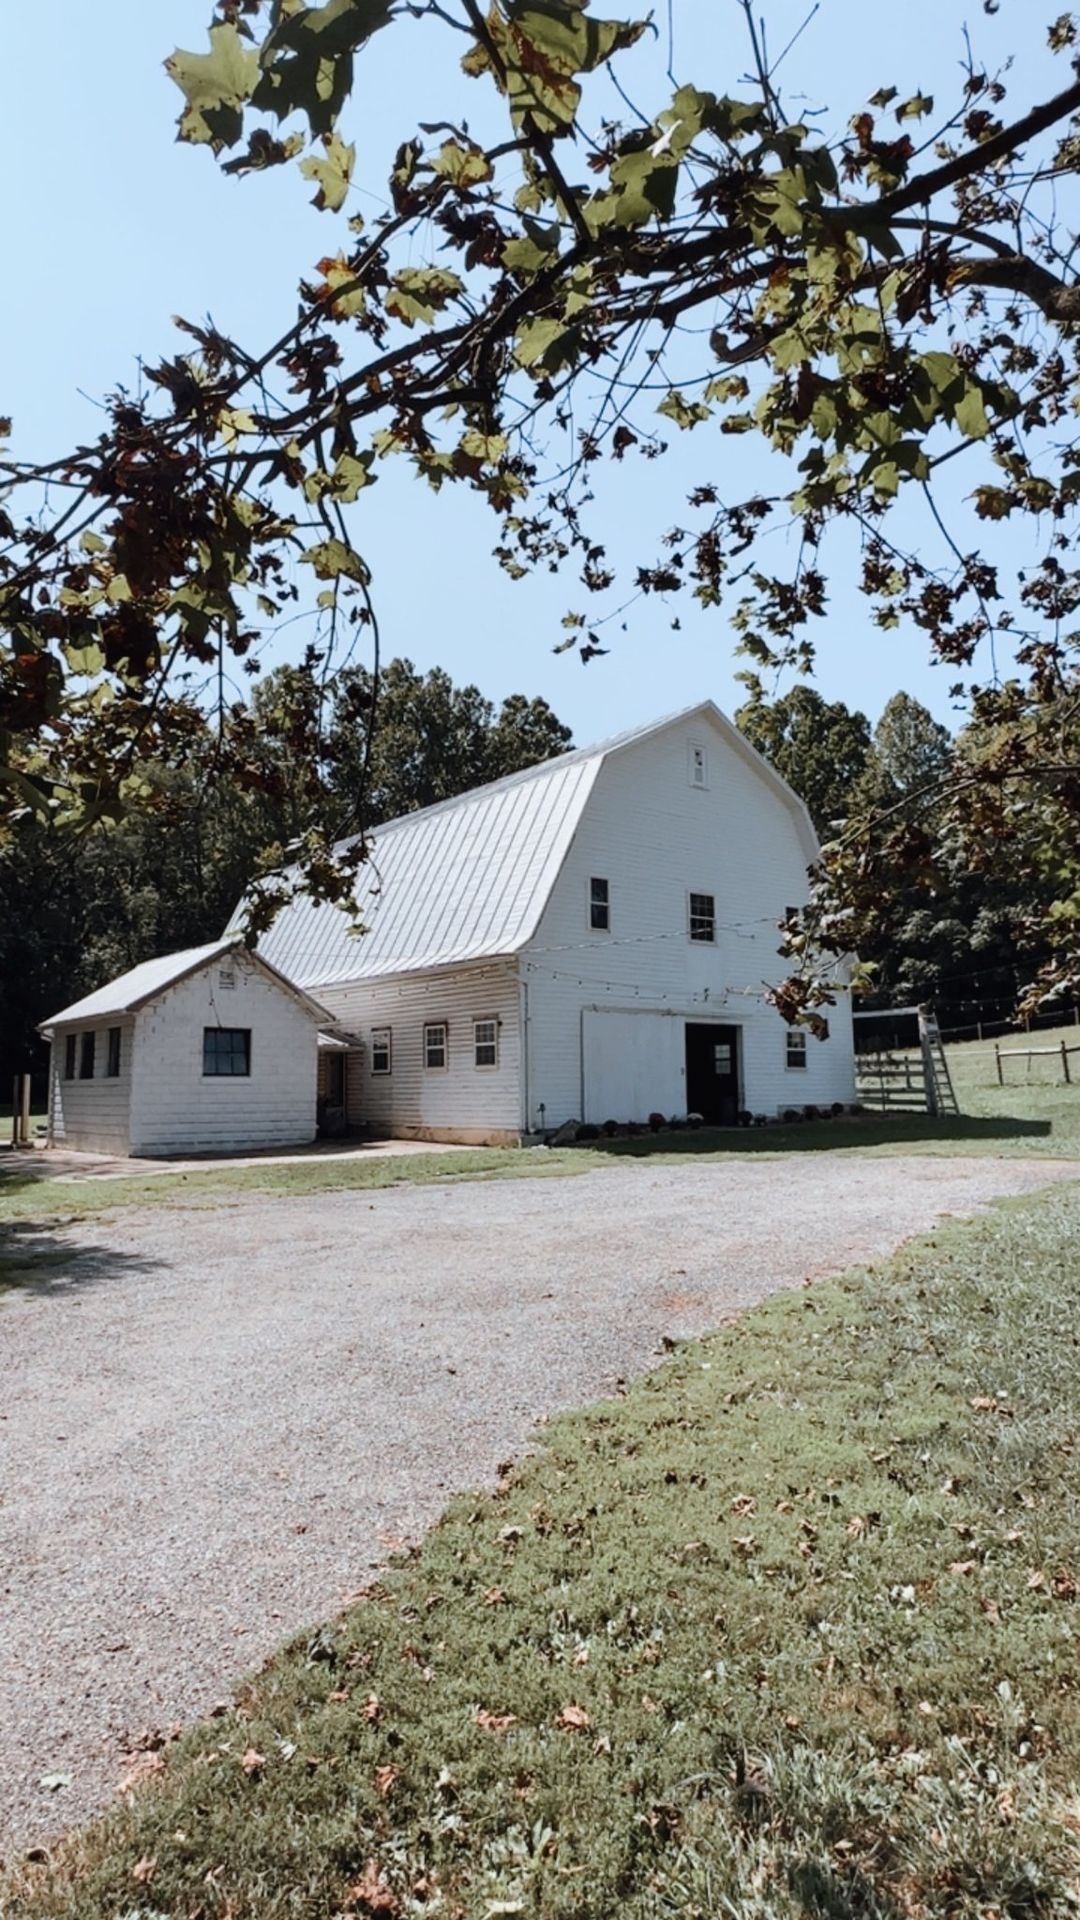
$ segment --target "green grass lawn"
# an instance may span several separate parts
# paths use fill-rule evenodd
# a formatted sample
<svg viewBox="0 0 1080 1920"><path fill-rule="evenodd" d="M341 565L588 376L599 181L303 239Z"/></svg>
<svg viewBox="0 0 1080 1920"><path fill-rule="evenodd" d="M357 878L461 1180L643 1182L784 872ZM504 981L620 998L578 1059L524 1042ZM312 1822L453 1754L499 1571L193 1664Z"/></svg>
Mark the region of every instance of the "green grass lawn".
<svg viewBox="0 0 1080 1920"><path fill-rule="evenodd" d="M685 1346L622 1398L550 1423L539 1452L507 1475L496 1494L458 1499L434 1531L345 1617L298 1639L239 1692L234 1710L181 1738L154 1783L0 1892L6 1919L328 1920L331 1915L541 1919L934 1920L1061 1920L1080 1903L1080 1689L1078 1685L1080 1189L1068 1187L941 1230L875 1268L770 1301L711 1339Z"/></svg>

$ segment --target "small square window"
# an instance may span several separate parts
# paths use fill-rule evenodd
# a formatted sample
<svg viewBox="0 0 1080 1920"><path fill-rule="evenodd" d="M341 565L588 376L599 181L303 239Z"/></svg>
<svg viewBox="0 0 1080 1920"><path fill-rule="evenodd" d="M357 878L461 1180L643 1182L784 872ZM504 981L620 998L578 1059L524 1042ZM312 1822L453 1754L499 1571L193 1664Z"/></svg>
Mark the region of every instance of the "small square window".
<svg viewBox="0 0 1080 1920"><path fill-rule="evenodd" d="M68 1080L74 1079L76 1071L76 1036L73 1032L66 1035L65 1046L64 1069L64 1078Z"/></svg>
<svg viewBox="0 0 1080 1920"><path fill-rule="evenodd" d="M119 1026L108 1029L107 1042L107 1077L113 1078L119 1077L121 1068L121 1046L122 1030Z"/></svg>
<svg viewBox="0 0 1080 1920"><path fill-rule="evenodd" d="M715 943L715 896L708 894L691 892L689 896L689 937L693 942Z"/></svg>
<svg viewBox="0 0 1080 1920"><path fill-rule="evenodd" d="M371 1039L371 1074L376 1075L390 1075L392 1071L392 1029L387 1027L372 1030Z"/></svg>
<svg viewBox="0 0 1080 1920"><path fill-rule="evenodd" d="M708 764L707 751L703 745L691 742L688 747L688 777L690 786L697 789L706 789L708 785Z"/></svg>
<svg viewBox="0 0 1080 1920"><path fill-rule="evenodd" d="M437 1071L446 1070L448 1063L448 1032L446 1023L431 1023L424 1026L423 1034L424 1046L424 1065L426 1070Z"/></svg>
<svg viewBox="0 0 1080 1920"><path fill-rule="evenodd" d="M474 1021L474 1050L475 1064L477 1068L496 1068L498 1064L498 1021L491 1019Z"/></svg>
<svg viewBox="0 0 1080 1920"><path fill-rule="evenodd" d="M807 1065L807 1037L805 1031L790 1028L786 1036L786 1066L790 1069L805 1069Z"/></svg>
<svg viewBox="0 0 1080 1920"><path fill-rule="evenodd" d="M589 925L592 931L610 931L610 899L609 882L606 878L592 877L590 883Z"/></svg>
<svg viewBox="0 0 1080 1920"><path fill-rule="evenodd" d="M83 1080L93 1080L95 1071L95 1046L96 1036L93 1029L82 1033L81 1038L79 1068L79 1078Z"/></svg>
<svg viewBox="0 0 1080 1920"><path fill-rule="evenodd" d="M226 1077L249 1076L251 1069L251 1030L218 1028L204 1028L203 1053L203 1077Z"/></svg>
<svg viewBox="0 0 1080 1920"><path fill-rule="evenodd" d="M234 990L236 986L236 969L230 965L220 968L218 974L218 985L221 990Z"/></svg>

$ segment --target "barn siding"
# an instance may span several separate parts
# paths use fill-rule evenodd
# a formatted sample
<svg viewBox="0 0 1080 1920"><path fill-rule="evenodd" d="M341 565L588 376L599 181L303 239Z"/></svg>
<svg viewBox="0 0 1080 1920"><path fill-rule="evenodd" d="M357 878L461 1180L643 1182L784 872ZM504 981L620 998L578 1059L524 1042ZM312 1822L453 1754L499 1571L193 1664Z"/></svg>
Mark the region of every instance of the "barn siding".
<svg viewBox="0 0 1080 1920"><path fill-rule="evenodd" d="M53 1037L50 1064L49 1138L54 1144L73 1150L125 1156L129 1151L129 1111L132 1076L132 1042L134 1022L131 1018L117 1015L100 1022L91 1020L55 1028ZM77 1049L81 1048L81 1034L93 1030L95 1037L94 1077L90 1080L64 1079L67 1034L75 1033ZM121 1026L120 1075L107 1077L109 1027Z"/></svg>
<svg viewBox="0 0 1080 1920"><path fill-rule="evenodd" d="M131 1153L148 1155L233 1151L306 1144L314 1140L316 1125L317 1046L315 1021L291 993L275 984L242 954L232 954L179 981L136 1015L131 1110ZM251 1072L249 1076L203 1076L203 1028L251 1028ZM235 973L236 986L222 989L219 978L223 964Z"/></svg>
<svg viewBox="0 0 1080 1920"><path fill-rule="evenodd" d="M700 715L606 758L538 929L520 957L528 1004L530 1127L538 1127L541 1100L548 1128L569 1117L642 1119L644 1114L590 1114L583 1084L582 1009L609 1008L740 1027L744 1104L754 1112L774 1114L786 1107L854 1100L850 1012L846 999L829 1012L833 1038L822 1044L808 1038L806 1069L786 1068L786 1028L762 998L762 985L783 975L776 927L786 907L805 901L812 846L791 807L766 774ZM666 1114L686 1112L684 1046L664 1044L650 1050L668 1061L650 1104ZM715 895L718 939L712 946L688 940L688 892ZM589 931L589 882L592 875L609 880L611 932ZM707 747L709 787L700 792L689 784L689 750L696 743Z"/></svg>
<svg viewBox="0 0 1080 1920"><path fill-rule="evenodd" d="M519 1138L521 1124L519 991L514 961L400 977L396 980L359 981L319 987L315 996L330 1012L337 1028L362 1043L348 1058L349 1119L352 1124L367 1124L376 1135L498 1143ZM490 1018L499 1021L499 1063L496 1069L478 1068L474 1065L473 1020ZM449 1065L445 1072L426 1070L423 1063L423 1025L444 1020L448 1025ZM392 1034L392 1072L388 1075L371 1074L371 1030L389 1026Z"/></svg>

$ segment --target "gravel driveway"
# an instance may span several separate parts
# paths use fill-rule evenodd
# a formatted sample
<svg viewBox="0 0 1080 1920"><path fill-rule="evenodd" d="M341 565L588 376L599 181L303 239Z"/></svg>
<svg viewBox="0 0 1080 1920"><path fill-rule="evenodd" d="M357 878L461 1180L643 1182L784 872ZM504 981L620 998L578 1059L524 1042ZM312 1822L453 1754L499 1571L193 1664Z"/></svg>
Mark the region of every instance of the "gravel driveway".
<svg viewBox="0 0 1080 1920"><path fill-rule="evenodd" d="M59 1234L21 1231L26 1285L0 1298L0 1844L7 1850L53 1834L108 1801L149 1731L204 1712L291 1631L337 1609L403 1537L413 1537L436 1516L451 1491L491 1481L498 1463L524 1447L540 1415L599 1395L652 1363L661 1337L705 1330L772 1291L880 1254L947 1211L968 1214L994 1194L1025 1192L1078 1171L1067 1163L911 1158L869 1160L822 1153L799 1158L671 1166L637 1162L569 1179L534 1179L124 1210ZM50 1792L40 1781L57 1773L71 1780Z"/></svg>

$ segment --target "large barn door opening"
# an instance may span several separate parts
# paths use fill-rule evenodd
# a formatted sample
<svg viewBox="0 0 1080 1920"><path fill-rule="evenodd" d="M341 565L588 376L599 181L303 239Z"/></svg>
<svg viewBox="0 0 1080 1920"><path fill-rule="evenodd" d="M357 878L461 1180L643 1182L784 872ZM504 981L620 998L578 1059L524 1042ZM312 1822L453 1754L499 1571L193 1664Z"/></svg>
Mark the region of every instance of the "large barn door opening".
<svg viewBox="0 0 1080 1920"><path fill-rule="evenodd" d="M739 1028L710 1024L686 1023L686 1082L688 1111L700 1114L707 1125L736 1126L739 1107Z"/></svg>

